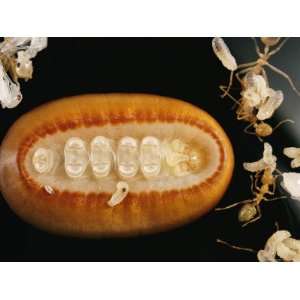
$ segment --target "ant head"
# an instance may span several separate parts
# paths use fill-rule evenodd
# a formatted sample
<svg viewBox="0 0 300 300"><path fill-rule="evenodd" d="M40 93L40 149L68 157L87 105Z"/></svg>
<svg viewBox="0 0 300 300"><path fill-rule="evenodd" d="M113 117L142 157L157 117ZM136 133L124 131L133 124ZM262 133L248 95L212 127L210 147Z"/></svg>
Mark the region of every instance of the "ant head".
<svg viewBox="0 0 300 300"><path fill-rule="evenodd" d="M238 218L240 222L247 222L254 218L257 213L257 210L254 203L247 203L249 204L244 204L241 208L238 215Z"/></svg>
<svg viewBox="0 0 300 300"><path fill-rule="evenodd" d="M271 135L273 130L271 126L268 124L263 122L261 123L256 125L255 127L255 131L257 135L257 136L261 137L265 137Z"/></svg>
<svg viewBox="0 0 300 300"><path fill-rule="evenodd" d="M280 37L261 37L261 42L266 46L275 46L280 41Z"/></svg>
<svg viewBox="0 0 300 300"><path fill-rule="evenodd" d="M267 167L269 168L266 168L263 175L261 180L263 184L268 184L272 181L273 177L272 171L271 168Z"/></svg>

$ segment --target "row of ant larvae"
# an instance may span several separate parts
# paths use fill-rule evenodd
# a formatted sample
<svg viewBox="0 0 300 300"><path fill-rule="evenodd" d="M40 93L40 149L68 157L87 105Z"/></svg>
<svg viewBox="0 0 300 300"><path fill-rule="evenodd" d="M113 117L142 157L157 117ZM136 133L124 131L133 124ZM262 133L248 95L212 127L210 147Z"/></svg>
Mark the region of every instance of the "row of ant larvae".
<svg viewBox="0 0 300 300"><path fill-rule="evenodd" d="M97 136L90 142L90 153L88 153L85 141L78 137L72 137L67 140L64 147L64 169L69 178L79 178L83 176L90 163L95 178L100 178L108 176L113 169L116 169L119 176L124 179L130 179L137 175L139 167L145 178L153 178L160 174L162 167L162 163L165 163L170 174L177 176L184 176L199 170L201 165L200 153L182 140L176 139L161 142L158 138L151 136L147 136L142 139L140 143L137 139L127 136L120 139L117 144L116 153L113 151L114 145L113 141L103 136ZM57 153L51 149L39 148L35 150L32 159L32 163L34 168L38 173L43 174L53 172L59 160Z"/></svg>
<svg viewBox="0 0 300 300"><path fill-rule="evenodd" d="M22 94L20 90L19 78L27 80L32 78L33 69L32 60L40 51L47 47L47 38L43 37L10 37L5 39L0 45L0 103L3 108L14 108L22 101Z"/></svg>
<svg viewBox="0 0 300 300"><path fill-rule="evenodd" d="M193 149L187 144L179 139L175 139L161 142L156 137L150 136L144 137L140 143L134 138L127 136L120 139L118 143L116 154L113 150L113 141L103 136L97 136L90 142L90 154L88 154L85 141L77 137L72 137L67 140L64 147L64 165L66 174L71 178L80 178L85 172L90 161L94 176L97 178L107 177L113 168L117 168L119 176L123 179L129 179L133 177L137 174L140 167L145 178L152 178L158 176L161 170L162 159L173 176L183 176L199 170L201 166L201 162L199 152ZM57 153L50 149L43 148L39 148L33 153L32 162L34 168L38 173L43 174L52 173L59 161ZM112 207L122 202L128 194L129 190L129 184L125 181L120 181L116 183L116 189L107 204ZM44 188L48 194L54 194L54 189L47 184Z"/></svg>
<svg viewBox="0 0 300 300"><path fill-rule="evenodd" d="M213 51L227 69L231 71L229 85L220 87L224 93L222 97L227 96L233 100L237 104L237 108L236 112L238 121L239 119L250 123L245 129L245 133L255 134L259 139L271 135L275 128L276 128L284 122L280 122L274 129L264 121L270 119L282 103L284 98L282 91L273 89L269 87L267 75L264 67L267 66L272 70L286 78L289 82L294 90L300 95L289 76L269 63L268 59L279 51L286 41L285 39L277 48L270 51L270 48L278 44L281 38L260 38L265 47L263 53L259 48L255 39L255 45L258 56L256 61L239 65L237 64L228 47L222 38L217 37L212 40L212 45ZM240 100L233 97L229 92L232 85L234 72L241 86ZM239 77L243 74L243 78Z"/></svg>

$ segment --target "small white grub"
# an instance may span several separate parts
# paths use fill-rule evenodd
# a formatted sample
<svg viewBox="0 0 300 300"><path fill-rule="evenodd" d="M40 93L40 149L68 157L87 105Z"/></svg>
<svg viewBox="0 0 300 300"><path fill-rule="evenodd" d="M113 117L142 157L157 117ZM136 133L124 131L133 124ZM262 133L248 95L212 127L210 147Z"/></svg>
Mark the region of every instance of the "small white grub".
<svg viewBox="0 0 300 300"><path fill-rule="evenodd" d="M288 157L294 159L291 162L291 168L296 168L300 167L300 148L292 147L285 147L283 151L284 155L286 155Z"/></svg>
<svg viewBox="0 0 300 300"><path fill-rule="evenodd" d="M296 200L300 200L300 173L290 172L286 172L282 174L283 181L282 179L281 185L290 195L292 199Z"/></svg>
<svg viewBox="0 0 300 300"><path fill-rule="evenodd" d="M272 150L272 146L268 143L264 143L264 147L263 158L255 162L250 162L252 163L246 162L243 165L244 169L250 172L256 172L261 171L267 168L270 168L272 172L276 169L276 163L277 159L276 156L273 155Z"/></svg>
<svg viewBox="0 0 300 300"><path fill-rule="evenodd" d="M237 68L237 64L235 59L231 53L228 47L224 41L221 37L214 37L212 41L212 47L215 54L222 63L224 67L231 71L235 71Z"/></svg>
<svg viewBox="0 0 300 300"><path fill-rule="evenodd" d="M129 190L129 184L123 181L119 181L121 182L118 182L116 187L117 189L114 193L109 201L107 202L110 207L113 207L120 203L125 199L128 194Z"/></svg>
<svg viewBox="0 0 300 300"><path fill-rule="evenodd" d="M51 195L54 194L54 189L49 185L45 185L44 188L47 193Z"/></svg>

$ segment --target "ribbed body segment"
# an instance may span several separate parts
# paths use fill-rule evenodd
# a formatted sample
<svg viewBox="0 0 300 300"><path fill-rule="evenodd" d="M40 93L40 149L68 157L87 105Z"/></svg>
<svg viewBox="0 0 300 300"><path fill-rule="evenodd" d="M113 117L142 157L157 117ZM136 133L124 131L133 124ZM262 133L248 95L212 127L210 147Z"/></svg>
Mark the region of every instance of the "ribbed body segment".
<svg viewBox="0 0 300 300"><path fill-rule="evenodd" d="M229 140L220 125L209 115L201 109L179 100L154 95L136 94L101 94L79 96L54 101L37 108L21 117L10 129L1 145L0 154L0 189L11 208L23 219L47 231L81 237L126 236L162 231L187 223L205 214L217 204L228 187L232 174L234 162L232 147ZM128 188L120 203L114 206L108 204L117 187L123 184Z"/></svg>

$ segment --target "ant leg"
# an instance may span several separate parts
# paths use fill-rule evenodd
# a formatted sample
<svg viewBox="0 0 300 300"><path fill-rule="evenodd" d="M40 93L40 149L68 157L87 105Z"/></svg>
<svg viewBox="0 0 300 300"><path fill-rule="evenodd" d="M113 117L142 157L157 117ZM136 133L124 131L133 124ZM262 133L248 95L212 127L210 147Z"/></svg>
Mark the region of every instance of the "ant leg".
<svg viewBox="0 0 300 300"><path fill-rule="evenodd" d="M236 250L247 251L253 253L257 254L256 253L258 252L254 250L254 249L242 247L237 246L233 245L232 245L229 243L225 241L218 239L217 238L216 242L224 245Z"/></svg>
<svg viewBox="0 0 300 300"><path fill-rule="evenodd" d="M300 92L298 91L291 78L285 73L269 63L265 63L265 65L269 67L272 70L285 78L289 83L291 87L295 92L298 96L300 96Z"/></svg>
<svg viewBox="0 0 300 300"><path fill-rule="evenodd" d="M251 183L251 191L253 195L255 192L254 188L255 188L254 186L254 182L253 175L250 175Z"/></svg>
<svg viewBox="0 0 300 300"><path fill-rule="evenodd" d="M270 51L268 55L270 56L268 57L272 56L280 51L281 49L288 40L290 38L285 38L278 47L273 50L271 52Z"/></svg>
<svg viewBox="0 0 300 300"><path fill-rule="evenodd" d="M256 207L258 215L257 217L243 224L242 227L244 227L259 220L262 216L261 210L259 205L256 206Z"/></svg>
<svg viewBox="0 0 300 300"><path fill-rule="evenodd" d="M259 174L260 176L260 172L258 172L255 174L255 178L254 185L256 190L259 190L258 183L258 181L260 178Z"/></svg>
<svg viewBox="0 0 300 300"><path fill-rule="evenodd" d="M266 71L265 72L264 68L261 68L262 75L264 78L266 82L267 86L269 86L269 82Z"/></svg>
<svg viewBox="0 0 300 300"><path fill-rule="evenodd" d="M253 61L251 62L238 65L236 70L240 69L249 68L249 67L253 68L257 63L257 61Z"/></svg>
<svg viewBox="0 0 300 300"><path fill-rule="evenodd" d="M243 81L242 80L239 76L239 72L238 71L235 75L237 80L238 80L241 85L242 87L243 85Z"/></svg>
<svg viewBox="0 0 300 300"><path fill-rule="evenodd" d="M257 132L247 130L252 127L250 126L252 126L256 123L250 123L249 125L244 128L244 132L247 134L254 135L257 137L260 142L263 142L263 139L259 136L255 133Z"/></svg>
<svg viewBox="0 0 300 300"><path fill-rule="evenodd" d="M246 73L254 68L256 64L256 61L255 64L253 66L245 68L246 69L238 70L240 71L236 72L236 76L241 83L242 81L242 79L238 76L243 74Z"/></svg>
<svg viewBox="0 0 300 300"><path fill-rule="evenodd" d="M230 74L229 84L228 84L227 88L221 96L221 98L223 98L227 95L228 95L229 92L231 88L233 81L233 77L234 71L231 71Z"/></svg>
<svg viewBox="0 0 300 300"><path fill-rule="evenodd" d="M238 105L240 105L240 102L230 94L227 92L226 91L226 86L222 86L222 85L218 87L221 89L222 92L223 90L224 94L227 93L226 95Z"/></svg>
<svg viewBox="0 0 300 300"><path fill-rule="evenodd" d="M251 37L252 41L253 40L256 52L259 57L261 53L259 46L255 37Z"/></svg>
<svg viewBox="0 0 300 300"><path fill-rule="evenodd" d="M277 129L283 124L288 122L294 124L295 122L294 121L290 119L288 119L280 121L273 129L273 132Z"/></svg>
<svg viewBox="0 0 300 300"><path fill-rule="evenodd" d="M254 127L254 123L251 123L244 128L244 132L247 134L250 134L255 135L256 133L252 131L247 130L252 127L253 125Z"/></svg>
<svg viewBox="0 0 300 300"><path fill-rule="evenodd" d="M241 204L249 203L253 202L253 199L250 199L246 200L238 202L235 203L222 208L216 208L215 211L219 211L226 210L232 208Z"/></svg>
<svg viewBox="0 0 300 300"><path fill-rule="evenodd" d="M287 198L287 196L279 196L281 197L269 198L271 199L265 198L264 197L264 201L269 202L276 200L283 199Z"/></svg>
<svg viewBox="0 0 300 300"><path fill-rule="evenodd" d="M276 194L275 193L276 187L276 180L278 176L279 175L275 176L274 177L274 182L272 184L272 189L270 193L272 195Z"/></svg>

